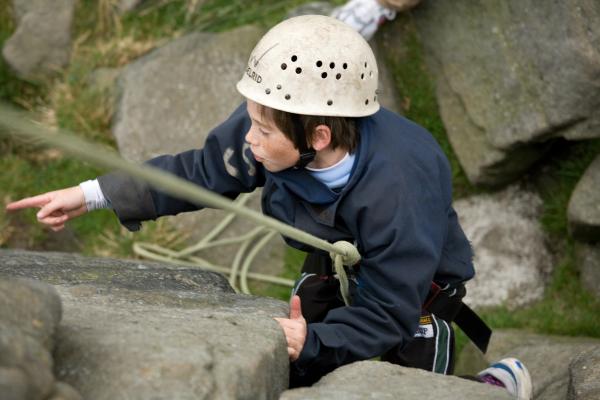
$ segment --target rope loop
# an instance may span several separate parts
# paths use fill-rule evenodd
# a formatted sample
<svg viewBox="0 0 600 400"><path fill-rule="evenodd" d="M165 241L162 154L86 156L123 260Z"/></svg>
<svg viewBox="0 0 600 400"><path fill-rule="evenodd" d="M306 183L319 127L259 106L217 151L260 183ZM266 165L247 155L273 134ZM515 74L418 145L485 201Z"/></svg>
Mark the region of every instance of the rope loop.
<svg viewBox="0 0 600 400"><path fill-rule="evenodd" d="M351 266L357 263L361 258L360 254L354 245L346 241L339 241L333 244L336 250L335 252L330 252L330 255L333 261L334 268L339 280L342 297L346 306L350 305L351 301L349 290L349 284L346 272L343 265Z"/></svg>
<svg viewBox="0 0 600 400"><path fill-rule="evenodd" d="M336 256L341 257L343 265L351 266L355 264L361 260L361 256L356 247L352 243L345 241L338 241L333 244L336 250L337 254L330 252L330 255L334 260Z"/></svg>

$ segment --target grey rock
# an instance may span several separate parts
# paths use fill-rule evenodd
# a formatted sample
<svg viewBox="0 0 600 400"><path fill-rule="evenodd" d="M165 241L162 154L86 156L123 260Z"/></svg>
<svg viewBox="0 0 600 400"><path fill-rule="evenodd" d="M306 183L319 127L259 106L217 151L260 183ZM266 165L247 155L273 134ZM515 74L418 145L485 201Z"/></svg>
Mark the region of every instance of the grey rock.
<svg viewBox="0 0 600 400"><path fill-rule="evenodd" d="M574 358L569 367L570 376L568 394L568 400L591 400L600 398L600 344L594 348L588 351L584 351Z"/></svg>
<svg viewBox="0 0 600 400"><path fill-rule="evenodd" d="M0 393L4 394L3 386L15 399L25 392L27 399L44 399L51 391L54 384L54 378L52 372L52 359L50 353L53 346L52 337L60 321L62 312L60 300L56 291L52 286L41 282L29 279L6 277L0 277L0 383Z"/></svg>
<svg viewBox="0 0 600 400"><path fill-rule="evenodd" d="M82 396L71 386L63 382L56 382L53 393L47 400L83 400Z"/></svg>
<svg viewBox="0 0 600 400"><path fill-rule="evenodd" d="M0 392L3 400L26 400L27 398L28 382L25 373L20 369L16 367L6 367L0 366Z"/></svg>
<svg viewBox="0 0 600 400"><path fill-rule="evenodd" d="M463 379L453 376L447 376L418 369L407 368L385 362L369 361L362 361L341 367L324 377L310 388L304 388L289 390L283 393L280 400L310 399L314 400L345 399L352 400L367 399L411 399L426 398L430 399L439 398L472 400L479 399L507 399L511 398L505 390L469 380Z"/></svg>
<svg viewBox="0 0 600 400"><path fill-rule="evenodd" d="M540 4L531 0L521 1L512 0L505 2L466 1L444 2L424 2L412 12L425 50L426 58L435 78L441 114L451 142L470 180L476 184L498 185L516 178L541 156L545 147L538 144L552 137L564 137L568 139L581 139L599 136L600 116L596 111L600 105L598 86L600 62L600 6L597 2L581 1Z"/></svg>
<svg viewBox="0 0 600 400"><path fill-rule="evenodd" d="M119 80L121 94L113 129L121 154L127 159L141 161L154 156L201 147L210 129L222 122L242 101L242 96L235 90L235 83L241 78L251 50L263 34L262 30L252 27L245 27L221 34L196 32L177 39L126 66Z"/></svg>
<svg viewBox="0 0 600 400"><path fill-rule="evenodd" d="M456 375L474 375L491 363L506 357L515 357L521 360L527 367L531 375L534 388L534 399L539 400L564 400L567 396L569 377L569 364L579 353L597 348L600 344L600 340L594 338L576 337L567 337L535 334L516 330L494 330L487 352L485 356L472 344L468 343L459 356L455 371Z"/></svg>
<svg viewBox="0 0 600 400"><path fill-rule="evenodd" d="M0 281L0 321L20 330L22 333L32 337L51 350L51 337L61 318L62 309L59 296L54 288L50 285L33 280L17 278L5 278Z"/></svg>
<svg viewBox="0 0 600 400"><path fill-rule="evenodd" d="M103 290L114 290L127 289L170 294L188 292L193 296L197 291L203 295L217 295L221 293L235 293L222 275L215 273L153 262L85 257L77 254L52 252L34 252L15 250L0 250L0 276L10 277L15 276L32 278L50 283L54 285L81 285L85 287L92 285Z"/></svg>
<svg viewBox="0 0 600 400"><path fill-rule="evenodd" d="M597 282L600 282L600 244L593 245L582 243L577 243L575 247L575 257L580 273L580 280L582 285L600 301L600 287Z"/></svg>
<svg viewBox="0 0 600 400"><path fill-rule="evenodd" d="M275 300L235 294L223 277L215 273L144 262L97 259L58 253L39 253L1 250L0 255L0 276L30 276L54 284L63 302L63 319L55 336L55 371L57 378L75 388L85 399L144 399L277 398L287 385L289 364L285 340L280 327L272 318L287 316L287 303Z"/></svg>
<svg viewBox="0 0 600 400"><path fill-rule="evenodd" d="M123 72L119 80L121 94L113 127L119 150L124 157L136 161L142 161L161 154L172 154L195 148L201 148L211 128L224 121L243 100L235 88L235 83L242 77L250 52L263 34L263 30L248 26L221 34L205 33L194 33L178 39L128 65ZM226 213L218 210L204 210L200 213L180 215L169 219L169 224L190 236L190 244L204 237L225 217ZM258 255L253 265L262 273L279 273L283 265L284 243L277 235ZM211 262L223 266L228 266L233 261L238 245L230 245L212 248L210 252L200 254ZM248 232L256 226L249 221L236 219L220 237L224 238L237 236ZM260 210L260 196L256 194L249 204L256 211Z"/></svg>
<svg viewBox="0 0 600 400"><path fill-rule="evenodd" d="M36 1L26 5L21 2L15 3L15 14L18 24L16 31L5 43L2 50L3 57L19 76L25 79L32 80L42 79L54 73L68 64L71 50L71 24L74 12L75 0L58 0L53 2Z"/></svg>
<svg viewBox="0 0 600 400"><path fill-rule="evenodd" d="M600 156L599 154L587 169L575 188L571 196L568 207L567 216L571 233L575 238L586 241L600 241Z"/></svg>
<svg viewBox="0 0 600 400"><path fill-rule="evenodd" d="M545 235L538 221L542 205L541 199L534 193L521 189L517 186L512 186L504 190L493 194L479 195L457 201L454 205L467 238L471 241L474 252L475 277L467 283L467 295L465 301L473 307L492 306L504 304L513 308L525 305L541 298L553 264L552 256L547 247Z"/></svg>
<svg viewBox="0 0 600 400"><path fill-rule="evenodd" d="M46 2L45 0L12 0L13 21L17 24L20 22L24 15L30 12L34 12L38 9L42 8Z"/></svg>
<svg viewBox="0 0 600 400"><path fill-rule="evenodd" d="M21 392L22 379L16 375L15 369L21 371L26 382L26 399L45 399L52 391L54 384L54 377L52 372L53 362L49 350L35 338L26 334L19 329L9 324L4 321L0 321L0 368L12 368L11 379L15 379L15 389Z"/></svg>

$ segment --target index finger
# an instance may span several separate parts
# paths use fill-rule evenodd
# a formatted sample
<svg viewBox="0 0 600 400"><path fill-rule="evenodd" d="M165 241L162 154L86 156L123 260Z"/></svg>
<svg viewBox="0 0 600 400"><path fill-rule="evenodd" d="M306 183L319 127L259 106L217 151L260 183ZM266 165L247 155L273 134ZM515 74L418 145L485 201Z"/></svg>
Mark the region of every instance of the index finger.
<svg viewBox="0 0 600 400"><path fill-rule="evenodd" d="M26 208L37 207L41 207L51 201L51 200L47 194L43 194L37 196L25 198L8 204L6 206L6 211L13 211L22 209Z"/></svg>

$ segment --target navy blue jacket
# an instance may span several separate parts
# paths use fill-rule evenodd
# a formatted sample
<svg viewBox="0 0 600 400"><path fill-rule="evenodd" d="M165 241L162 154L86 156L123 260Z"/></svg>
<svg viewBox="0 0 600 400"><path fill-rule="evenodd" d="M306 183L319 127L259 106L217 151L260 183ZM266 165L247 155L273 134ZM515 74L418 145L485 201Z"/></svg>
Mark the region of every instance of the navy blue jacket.
<svg viewBox="0 0 600 400"><path fill-rule="evenodd" d="M274 174L266 170L252 158L243 137L252 124L243 103L226 121L211 132L203 149L188 151L174 156L168 155L152 159L148 163L208 189L232 198L263 185L262 200L263 213L331 242L342 240L355 242L362 257L357 275L357 284L352 290L353 304L330 311L323 322L309 324L307 339L299 358L294 364L294 368L329 371L340 365L377 356L411 338L417 328L422 304L433 280L443 283L458 283L469 279L474 275L471 247L460 226L452 205L451 172L447 159L435 140L426 130L410 121L383 108L372 116L359 119L360 142L354 167L348 182L341 192L335 193L314 178L305 169L289 169ZM104 194L110 201L122 223L132 230L139 229L140 221L200 209L195 205L169 196L122 176L106 175L98 179ZM287 238L288 244L307 251L312 249Z"/></svg>

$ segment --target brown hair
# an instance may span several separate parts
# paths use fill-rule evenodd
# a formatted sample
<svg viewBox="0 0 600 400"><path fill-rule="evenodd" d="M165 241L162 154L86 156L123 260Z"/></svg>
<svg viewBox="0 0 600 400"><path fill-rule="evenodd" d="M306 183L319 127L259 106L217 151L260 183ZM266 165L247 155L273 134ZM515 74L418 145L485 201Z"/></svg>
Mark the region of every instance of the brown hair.
<svg viewBox="0 0 600 400"><path fill-rule="evenodd" d="M331 131L331 144L333 149L340 147L350 153L354 152L358 146L359 140L358 130L356 126L356 118L346 117L314 116L289 113L268 107L259 105L262 118L274 122L276 126L286 137L292 141L297 149L302 149L310 146L315 129L318 125L325 125L329 127ZM295 119L299 121L303 128L304 132L300 133L295 128L296 124Z"/></svg>

